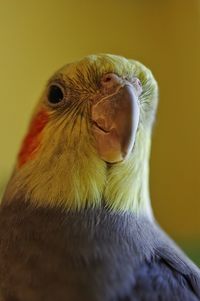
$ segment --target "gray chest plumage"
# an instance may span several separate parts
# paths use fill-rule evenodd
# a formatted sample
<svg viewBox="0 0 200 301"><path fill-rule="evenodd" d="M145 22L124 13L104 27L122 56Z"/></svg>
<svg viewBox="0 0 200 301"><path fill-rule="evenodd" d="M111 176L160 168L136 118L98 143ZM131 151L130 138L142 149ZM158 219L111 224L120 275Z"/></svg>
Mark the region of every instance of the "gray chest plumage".
<svg viewBox="0 0 200 301"><path fill-rule="evenodd" d="M132 214L120 214L112 213L105 209L90 209L80 212L65 212L58 209L34 208L27 204L18 201L8 206L2 206L0 210L0 283L2 299L8 301L38 301L42 300L55 301L106 301L133 300L137 301L158 300L168 301L179 300L199 300L200 291L198 270L193 267L171 243L159 229L144 217L138 217ZM169 291L176 288L175 294Z"/></svg>

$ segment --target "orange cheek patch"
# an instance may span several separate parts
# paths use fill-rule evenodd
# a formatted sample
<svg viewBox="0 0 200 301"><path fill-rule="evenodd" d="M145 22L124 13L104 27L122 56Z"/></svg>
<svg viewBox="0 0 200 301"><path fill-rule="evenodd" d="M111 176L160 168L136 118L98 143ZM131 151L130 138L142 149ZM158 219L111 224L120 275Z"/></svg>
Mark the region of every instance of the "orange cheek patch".
<svg viewBox="0 0 200 301"><path fill-rule="evenodd" d="M18 156L18 166L20 167L25 164L28 160L33 158L36 153L37 150L40 143L40 134L44 128L48 121L48 113L45 109L41 109L36 115L31 122L28 133L25 137L23 141L21 149Z"/></svg>

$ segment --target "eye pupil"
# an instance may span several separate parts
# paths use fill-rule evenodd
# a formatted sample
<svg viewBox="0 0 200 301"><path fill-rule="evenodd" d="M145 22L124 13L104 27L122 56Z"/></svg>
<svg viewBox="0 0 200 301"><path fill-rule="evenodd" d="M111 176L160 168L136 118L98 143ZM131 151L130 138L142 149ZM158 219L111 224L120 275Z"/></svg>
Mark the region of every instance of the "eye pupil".
<svg viewBox="0 0 200 301"><path fill-rule="evenodd" d="M62 101L64 97L64 95L60 87L56 85L52 85L49 90L48 97L49 102L53 104L56 104Z"/></svg>

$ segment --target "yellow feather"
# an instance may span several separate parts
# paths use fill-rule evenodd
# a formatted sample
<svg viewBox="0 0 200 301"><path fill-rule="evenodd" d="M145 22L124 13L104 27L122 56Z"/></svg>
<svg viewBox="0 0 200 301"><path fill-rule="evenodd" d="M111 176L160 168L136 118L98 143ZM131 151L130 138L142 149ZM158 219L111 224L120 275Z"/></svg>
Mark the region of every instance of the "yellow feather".
<svg viewBox="0 0 200 301"><path fill-rule="evenodd" d="M80 61L66 66L55 73L50 82L58 77L68 86L75 84L77 103L72 111L60 116L50 112L51 117L42 134L42 143L35 159L28 162L21 169L16 169L7 189L4 200L11 201L18 196L24 195L25 199L37 206L61 206L65 209L74 210L79 210L88 206L91 207L106 206L114 211L123 211L146 212L150 214L150 204L148 176L149 172L149 157L151 141L151 130L157 104L157 85L150 71L138 62L117 56L100 54L87 57ZM98 94L98 89L95 90L90 74L91 70L98 77L105 73L114 72L121 76L130 77L134 75L141 80L143 87L143 92L140 97L140 120L134 147L130 156L122 162L109 165L99 158L95 148L95 142L90 129L90 122L89 117L91 101L91 95ZM45 91L38 105L46 105ZM86 82L84 87L81 81L81 77ZM75 113L77 108L81 108L81 112Z"/></svg>

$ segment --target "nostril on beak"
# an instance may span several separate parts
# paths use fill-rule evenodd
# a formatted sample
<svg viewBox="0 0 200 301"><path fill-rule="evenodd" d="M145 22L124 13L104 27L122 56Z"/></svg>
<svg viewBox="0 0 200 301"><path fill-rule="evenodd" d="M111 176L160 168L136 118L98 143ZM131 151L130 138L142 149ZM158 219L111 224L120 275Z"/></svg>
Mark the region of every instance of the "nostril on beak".
<svg viewBox="0 0 200 301"><path fill-rule="evenodd" d="M108 82L112 80L111 76L110 75L106 75L103 80L104 82Z"/></svg>
<svg viewBox="0 0 200 301"><path fill-rule="evenodd" d="M135 77L132 81L132 83L134 86L137 92L137 94L139 97L142 92L142 90L143 90L141 81L137 78Z"/></svg>
<svg viewBox="0 0 200 301"><path fill-rule="evenodd" d="M106 73L108 74L104 74L102 77L101 81L101 85L105 87L110 87L115 86L115 85L120 83L121 81L120 76L119 78L116 74L112 73Z"/></svg>

